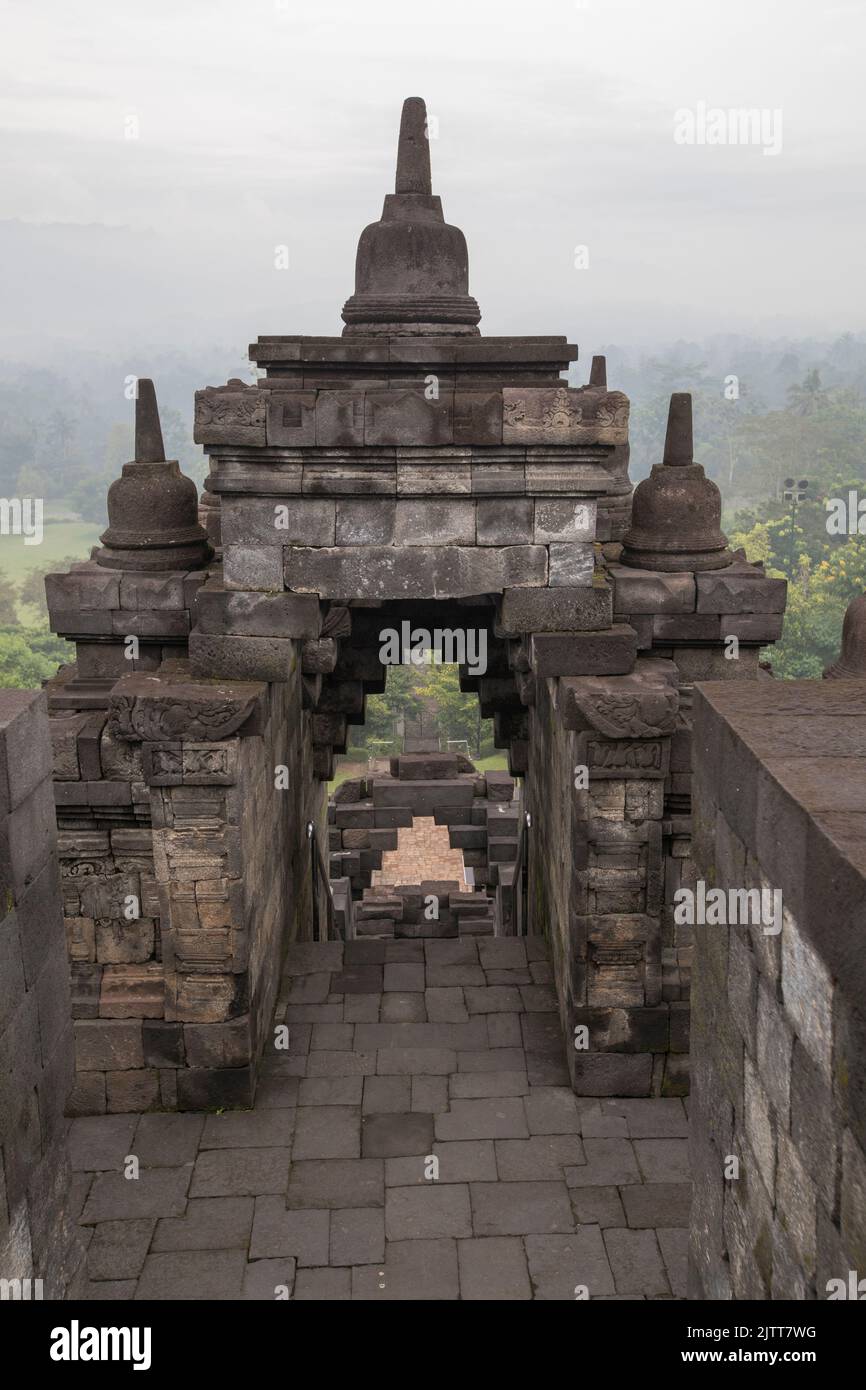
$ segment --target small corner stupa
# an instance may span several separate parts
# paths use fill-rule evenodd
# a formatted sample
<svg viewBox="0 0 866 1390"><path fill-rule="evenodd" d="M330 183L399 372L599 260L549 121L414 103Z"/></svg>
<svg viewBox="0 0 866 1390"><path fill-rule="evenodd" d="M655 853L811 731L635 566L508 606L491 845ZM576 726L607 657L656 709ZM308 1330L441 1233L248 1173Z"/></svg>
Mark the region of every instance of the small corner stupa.
<svg viewBox="0 0 866 1390"><path fill-rule="evenodd" d="M198 495L194 482L182 473L177 460L166 460L154 385L151 379L139 378L135 405L135 459L123 465L121 477L111 484L108 494L109 527L101 536L102 546L95 554L96 563L106 568L136 571L184 571L202 568L212 558L213 552L204 529L197 523Z"/></svg>
<svg viewBox="0 0 866 1390"><path fill-rule="evenodd" d="M721 494L716 484L706 477L703 467L693 458L692 398L690 393L672 393L670 401L663 462L653 466L650 476L639 483L633 494L631 526L623 537L622 565L659 572L715 570L729 566L734 557L727 547L727 539L721 530Z"/></svg>

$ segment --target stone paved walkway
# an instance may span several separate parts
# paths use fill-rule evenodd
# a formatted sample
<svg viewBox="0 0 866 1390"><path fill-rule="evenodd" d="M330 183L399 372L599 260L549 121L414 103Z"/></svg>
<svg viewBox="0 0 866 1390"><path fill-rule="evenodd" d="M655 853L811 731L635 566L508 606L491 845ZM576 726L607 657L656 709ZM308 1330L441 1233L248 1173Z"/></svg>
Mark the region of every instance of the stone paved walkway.
<svg viewBox="0 0 866 1390"><path fill-rule="evenodd" d="M290 1049L268 1055L253 1112L121 1115L76 1119L70 1124L77 1202L89 1244L89 1297L96 1299L520 1300L573 1300L580 1285L595 1299L684 1298L688 1187L685 1110L680 1100L577 1100L566 1085L563 1046L543 944L532 940L480 939L307 944L293 948L278 1013L289 1021ZM137 1180L123 1176L130 1154L141 1164Z"/></svg>

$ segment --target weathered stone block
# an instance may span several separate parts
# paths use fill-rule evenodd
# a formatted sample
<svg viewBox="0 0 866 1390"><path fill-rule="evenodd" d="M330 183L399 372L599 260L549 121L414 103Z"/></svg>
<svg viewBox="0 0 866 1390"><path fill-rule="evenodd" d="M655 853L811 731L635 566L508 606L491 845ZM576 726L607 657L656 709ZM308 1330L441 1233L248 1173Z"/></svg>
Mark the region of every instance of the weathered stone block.
<svg viewBox="0 0 866 1390"><path fill-rule="evenodd" d="M364 425L365 409L363 392L353 391L336 391L320 390L317 395L315 411L316 433L316 444L320 447L357 447L364 445Z"/></svg>
<svg viewBox="0 0 866 1390"><path fill-rule="evenodd" d="M202 634L227 635L236 634L241 637L269 637L303 639L318 637L321 627L321 620L318 600L312 596L286 593L274 594L226 588L212 580L200 590L197 604L198 616L197 633Z"/></svg>
<svg viewBox="0 0 866 1390"><path fill-rule="evenodd" d="M587 541L582 543L554 544L549 545L549 583L551 587L591 585L593 581L594 567L593 545Z"/></svg>
<svg viewBox="0 0 866 1390"><path fill-rule="evenodd" d="M546 582L547 554L543 547L531 546L509 547L498 550L461 546L428 546L424 548L366 547L331 549L288 548L285 553L285 575L287 588L299 592L317 592L321 597L345 600L360 592L377 599L440 598L467 596L493 592L515 585L542 585Z"/></svg>
<svg viewBox="0 0 866 1390"><path fill-rule="evenodd" d="M267 441L268 446L300 447L316 445L316 392L283 391L268 392L266 413Z"/></svg>
<svg viewBox="0 0 866 1390"><path fill-rule="evenodd" d="M336 542L337 546L348 545L391 545L394 539L396 505L393 500L386 498L352 498L338 501L336 505Z"/></svg>
<svg viewBox="0 0 866 1390"><path fill-rule="evenodd" d="M518 637L524 633L598 630L610 626L612 619L612 594L607 586L592 586L584 587L566 587L554 589L506 587L498 610L495 631L497 636Z"/></svg>
<svg viewBox="0 0 866 1390"><path fill-rule="evenodd" d="M475 541L475 503L471 501L436 501L427 499L414 501L397 500L394 538L396 545L417 546L443 545L472 546Z"/></svg>
<svg viewBox="0 0 866 1390"><path fill-rule="evenodd" d="M534 542L541 544L591 542L595 540L597 504L593 501L557 497L548 499L537 499L534 504Z"/></svg>
<svg viewBox="0 0 866 1390"><path fill-rule="evenodd" d="M428 399L423 391L391 391L367 392L365 403L365 445L450 445L453 439L453 392L444 392L436 399Z"/></svg>
<svg viewBox="0 0 866 1390"><path fill-rule="evenodd" d="M335 503L333 499L323 498L226 496L221 503L221 533L223 546L282 546L290 544L333 545L335 535Z"/></svg>

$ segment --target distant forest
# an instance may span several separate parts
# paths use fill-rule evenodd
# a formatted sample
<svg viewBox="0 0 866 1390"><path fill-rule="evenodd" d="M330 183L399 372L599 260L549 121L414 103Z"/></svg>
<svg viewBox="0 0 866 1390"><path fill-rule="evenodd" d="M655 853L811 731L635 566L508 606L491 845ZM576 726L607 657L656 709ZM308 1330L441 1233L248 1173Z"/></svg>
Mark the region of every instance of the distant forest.
<svg viewBox="0 0 866 1390"><path fill-rule="evenodd" d="M733 546L791 581L784 639L767 653L779 677L817 676L838 650L842 616L850 598L866 589L864 536L828 534L826 501L855 491L866 498L866 335L846 334L831 341L812 339L774 342L730 335L699 342L679 342L649 356L612 345L606 347L608 383L631 398L631 478L636 483L661 459L669 394L684 389L694 393L695 455L722 490L724 506L723 524ZM82 559L81 523L104 527L106 490L133 451L132 405L124 393L125 379L137 369L156 379L166 450L200 486L206 471L202 450L191 440L194 389L242 374L235 353L216 350L208 363L175 353L150 355L145 362L127 363L71 351L68 363L51 369L0 361L0 496L42 497L54 537L51 555ZM52 670L66 646L50 637L39 592L42 572L59 567L57 559L41 563L36 548L8 564L9 546L21 547L21 538L2 538L0 545L0 685L35 684ZM786 479L808 480L805 498L793 509L783 495ZM581 362L572 368L571 384L585 381L588 369ZM78 521L66 549L63 528Z"/></svg>

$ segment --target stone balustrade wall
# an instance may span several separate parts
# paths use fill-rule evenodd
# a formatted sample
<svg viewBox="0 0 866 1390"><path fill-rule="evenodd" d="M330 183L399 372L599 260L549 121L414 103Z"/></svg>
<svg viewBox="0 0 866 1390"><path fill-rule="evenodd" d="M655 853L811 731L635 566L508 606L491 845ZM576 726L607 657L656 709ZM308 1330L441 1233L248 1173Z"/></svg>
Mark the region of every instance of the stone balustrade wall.
<svg viewBox="0 0 866 1390"><path fill-rule="evenodd" d="M866 711L863 681L706 683L695 694L693 812L697 891L749 889L781 894L780 917L771 896L756 924L695 924L692 1018L691 1152L694 1178L690 1297L713 1299L804 1299L851 1296L866 1272Z"/></svg>

